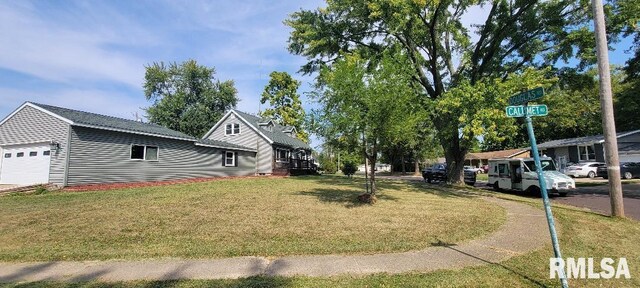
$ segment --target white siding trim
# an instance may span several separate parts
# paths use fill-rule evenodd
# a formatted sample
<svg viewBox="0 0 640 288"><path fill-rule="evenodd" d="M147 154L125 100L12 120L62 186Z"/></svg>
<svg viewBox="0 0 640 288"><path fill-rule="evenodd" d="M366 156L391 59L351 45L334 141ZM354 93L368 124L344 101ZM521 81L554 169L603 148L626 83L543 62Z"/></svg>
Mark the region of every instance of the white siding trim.
<svg viewBox="0 0 640 288"><path fill-rule="evenodd" d="M243 148L236 148L219 146L210 144L197 143L194 145L198 146L216 148L220 149L233 150L243 151L252 152L256 152L256 150Z"/></svg>
<svg viewBox="0 0 640 288"><path fill-rule="evenodd" d="M211 129L202 137L202 139L206 139L207 138L223 123L225 119L229 117L229 116L233 110L229 110Z"/></svg>
<svg viewBox="0 0 640 288"><path fill-rule="evenodd" d="M66 118L60 116L36 105L29 102L25 102L24 104L19 107L1 121L0 120L0 125L4 124L5 122L11 118L16 114L23 109L28 106L38 110L58 119L63 121L69 124L73 124L74 123L70 120Z"/></svg>

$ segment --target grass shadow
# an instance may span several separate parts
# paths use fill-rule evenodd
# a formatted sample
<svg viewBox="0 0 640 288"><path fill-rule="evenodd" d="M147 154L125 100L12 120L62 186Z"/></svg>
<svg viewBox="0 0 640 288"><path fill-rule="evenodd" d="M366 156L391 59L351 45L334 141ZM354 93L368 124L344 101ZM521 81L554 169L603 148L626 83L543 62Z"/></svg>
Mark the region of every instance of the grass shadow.
<svg viewBox="0 0 640 288"><path fill-rule="evenodd" d="M344 206L348 208L352 208L372 205L358 201L357 196L363 194L357 191L342 189L315 189L311 191L297 192L293 194L296 195L309 196L316 197L320 201L326 203L335 203L344 204ZM398 201L400 198L384 194L376 194L376 198L380 201Z"/></svg>
<svg viewBox="0 0 640 288"><path fill-rule="evenodd" d="M376 185L380 192L376 195L380 201L380 196L385 194L386 191L399 190L406 190L412 192L424 193L434 195L441 197L455 197L474 198L480 195L471 189L442 183L438 184L429 184L420 180L398 179L376 179ZM365 179L360 177L347 178L346 176L322 175L323 176L305 177L300 177L296 179L308 181L313 181L319 184L326 185L332 185L358 189L365 191Z"/></svg>
<svg viewBox="0 0 640 288"><path fill-rule="evenodd" d="M508 271L529 282L535 286L542 287L547 287L546 285L530 276L526 275L524 272L515 270L515 269L500 263L487 260L472 254L463 251L455 248L456 244L447 243L442 241L438 239L438 241L430 244L433 246L437 246L442 247L456 251L456 252L475 259L485 263L491 266L495 266Z"/></svg>

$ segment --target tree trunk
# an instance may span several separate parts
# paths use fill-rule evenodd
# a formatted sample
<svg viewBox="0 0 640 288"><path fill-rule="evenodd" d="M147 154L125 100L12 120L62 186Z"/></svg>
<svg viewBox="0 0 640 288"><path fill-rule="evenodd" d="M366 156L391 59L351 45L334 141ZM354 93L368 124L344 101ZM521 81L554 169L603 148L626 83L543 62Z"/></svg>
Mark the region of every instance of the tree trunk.
<svg viewBox="0 0 640 288"><path fill-rule="evenodd" d="M464 183L464 161L467 151L460 149L458 145L452 145L448 146L442 145L445 150L445 155L447 166L447 183L452 184L460 184ZM460 141L456 137L456 142Z"/></svg>
<svg viewBox="0 0 640 288"><path fill-rule="evenodd" d="M442 118L435 118L434 121L440 142L440 143L444 150L447 167L447 183L452 184L464 184L464 160L468 151L468 147L462 147L460 142L459 133L457 126L452 126L451 123L456 123L452 120L447 119L447 115Z"/></svg>
<svg viewBox="0 0 640 288"><path fill-rule="evenodd" d="M414 172L414 176L421 176L420 169L419 161L418 156L417 158L417 153L415 153L416 156L414 156L415 160Z"/></svg>
<svg viewBox="0 0 640 288"><path fill-rule="evenodd" d="M370 155L368 155L370 167L371 174L370 177L370 184L371 182L370 189L370 195L374 196L376 194L375 173L376 166L377 160L377 151L376 146L377 142L375 139L372 144L372 150Z"/></svg>
<svg viewBox="0 0 640 288"><path fill-rule="evenodd" d="M401 159L402 171L402 175L406 175L405 159L405 155L404 150L401 155Z"/></svg>

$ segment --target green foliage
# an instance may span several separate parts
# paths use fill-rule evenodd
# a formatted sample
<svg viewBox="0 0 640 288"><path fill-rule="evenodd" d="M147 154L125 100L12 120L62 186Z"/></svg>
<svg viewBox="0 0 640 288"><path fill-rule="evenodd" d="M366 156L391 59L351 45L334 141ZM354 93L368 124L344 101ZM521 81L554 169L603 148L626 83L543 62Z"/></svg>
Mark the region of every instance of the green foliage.
<svg viewBox="0 0 640 288"><path fill-rule="evenodd" d="M35 188L34 193L36 195L40 195L45 194L49 191L48 190L44 185L40 185Z"/></svg>
<svg viewBox="0 0 640 288"><path fill-rule="evenodd" d="M338 146L347 147L348 151L359 152L369 159L370 165L375 165L379 149L382 143L391 143L398 139L403 139L404 135L414 135L416 124L420 116L421 106L418 102L418 93L412 88L407 57L398 51L386 51L376 63L368 61L358 54L351 54L345 55L330 67L324 67L320 74L320 80L322 84L317 92L318 101L322 106L322 110L317 113L316 117L322 124L322 129L317 133L327 139L334 139L330 142ZM375 194L375 181L372 176L372 190Z"/></svg>
<svg viewBox="0 0 640 288"><path fill-rule="evenodd" d="M262 94L260 102L264 104L268 102L271 107L264 110L261 114L262 117L272 118L278 124L286 126L292 126L296 128L298 138L305 142L309 143L309 134L304 130L305 112L301 104L300 96L297 91L301 83L297 80L293 79L291 75L286 72L279 72L275 71L270 74L270 79Z"/></svg>
<svg viewBox="0 0 640 288"><path fill-rule="evenodd" d="M505 103L507 94L525 88L534 88L529 85L513 85L511 90L497 91L495 84L513 77L524 79L519 75L527 75L526 67L538 66L543 59L548 64L562 57L573 55L572 41L561 47L557 44L566 40L569 29L587 20L584 12L585 2L572 0L542 1L531 0L513 1L464 0L460 1L374 1L341 0L328 2L327 7L314 10L303 10L292 14L285 23L293 28L289 41L289 50L308 59L302 70L308 73L326 70L326 66L341 65L349 55L359 55L367 68L377 67L388 51L399 51L405 58L403 64L412 79L406 85L423 97L414 102L422 106L427 112L421 120L424 124L430 122L437 131L437 136L446 158L456 172L450 175L450 182L462 182L462 166L465 154L477 144L476 136L483 136L489 139L502 137L495 129L505 106L498 108L497 103ZM470 16L473 6L482 5L488 12L486 23L466 30L462 18ZM387 141L411 148L426 146L406 144L403 138ZM343 80L344 85L338 89L350 89L357 92L359 87ZM531 84L538 84L540 79L530 79ZM319 84L326 80L320 77ZM394 135L385 135L392 139Z"/></svg>
<svg viewBox="0 0 640 288"><path fill-rule="evenodd" d="M552 72L559 80L545 90L545 97L540 99L539 103L548 105L550 109L548 116L534 118L534 128L538 142L543 142L556 139L571 138L602 134L602 124L599 97L599 84L597 78L597 72L595 68L582 72L574 68L564 68ZM616 111L616 126L618 131L628 131L640 128L637 119L640 111L636 95L631 84L625 82L626 77L622 70L614 67L611 72L611 81ZM528 138L523 119L507 119L504 125L497 126L495 131L500 137L496 139L487 139L483 144L483 150L487 151L517 148L528 146Z"/></svg>
<svg viewBox="0 0 640 288"><path fill-rule="evenodd" d="M326 174L335 174L337 171L337 165L336 160L329 156L325 154L321 154L318 158L320 169Z"/></svg>
<svg viewBox="0 0 640 288"><path fill-rule="evenodd" d="M229 80L221 82L214 77L215 69L200 65L194 60L188 60L180 64L174 63L166 65L162 62L146 66L144 90L146 99L152 101L152 105L146 109L147 117L151 123L158 124L184 133L196 137L201 137L221 118L225 111L235 107L238 101L236 88L233 81Z"/></svg>
<svg viewBox="0 0 640 288"><path fill-rule="evenodd" d="M351 161L345 161L341 169L342 173L347 176L350 177L356 172L358 168L357 167L356 163L355 163Z"/></svg>

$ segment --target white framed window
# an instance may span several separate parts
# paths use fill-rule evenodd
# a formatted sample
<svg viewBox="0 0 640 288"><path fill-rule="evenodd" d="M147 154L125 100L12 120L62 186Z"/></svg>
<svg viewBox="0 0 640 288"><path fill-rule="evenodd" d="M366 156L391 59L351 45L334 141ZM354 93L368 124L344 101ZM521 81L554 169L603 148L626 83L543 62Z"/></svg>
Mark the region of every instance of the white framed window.
<svg viewBox="0 0 640 288"><path fill-rule="evenodd" d="M230 124L226 124L225 135L235 135L240 134L240 125L237 123L228 123Z"/></svg>
<svg viewBox="0 0 640 288"><path fill-rule="evenodd" d="M237 166L236 157L236 152L230 151L225 151L224 153L223 166Z"/></svg>
<svg viewBox="0 0 640 288"><path fill-rule="evenodd" d="M594 145L584 145L582 146L578 146L578 153L579 161L591 161L591 160L595 161L596 159L595 154L595 150Z"/></svg>
<svg viewBox="0 0 640 288"><path fill-rule="evenodd" d="M131 149L130 160L135 160L158 161L159 148L157 146L137 145L133 145L132 144Z"/></svg>
<svg viewBox="0 0 640 288"><path fill-rule="evenodd" d="M278 148L276 150L276 162L289 162L290 151L286 149L282 149Z"/></svg>

